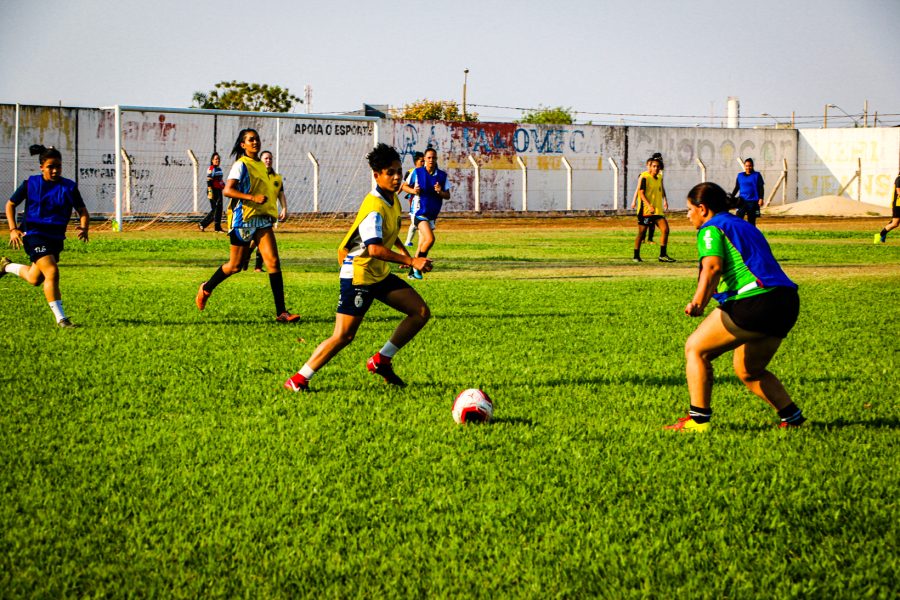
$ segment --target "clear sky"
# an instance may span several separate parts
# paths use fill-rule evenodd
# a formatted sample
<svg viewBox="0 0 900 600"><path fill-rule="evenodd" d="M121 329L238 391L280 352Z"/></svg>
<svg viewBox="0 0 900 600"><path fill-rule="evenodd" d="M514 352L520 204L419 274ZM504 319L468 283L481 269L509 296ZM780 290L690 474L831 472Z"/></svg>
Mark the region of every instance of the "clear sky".
<svg viewBox="0 0 900 600"><path fill-rule="evenodd" d="M717 0L572 0L501 2L467 0L375 3L350 0L255 2L191 0L41 0L0 0L0 102L22 104L188 106L195 91L209 91L218 80L237 80L279 85L302 97L305 84L313 87L313 113L351 112L366 103L400 106L420 98L461 100L464 69L469 68L467 103L486 120L514 120L522 111L495 107L566 106L577 112L578 122L642 124L717 125L723 121L728 96L740 98L742 126L760 124L789 120L795 110L799 126L819 126L825 104L834 104L854 115L862 113L864 102L887 123L900 125L900 0L762 0L740 3ZM829 109L829 125L843 115L839 109ZM685 115L667 119L631 115Z"/></svg>

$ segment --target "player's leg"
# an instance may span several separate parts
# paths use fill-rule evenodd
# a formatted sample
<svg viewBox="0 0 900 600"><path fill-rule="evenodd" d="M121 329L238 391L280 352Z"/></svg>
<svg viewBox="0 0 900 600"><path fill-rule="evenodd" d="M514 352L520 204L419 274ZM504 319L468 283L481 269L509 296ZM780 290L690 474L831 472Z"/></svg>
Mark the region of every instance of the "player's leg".
<svg viewBox="0 0 900 600"><path fill-rule="evenodd" d="M758 217L760 213L759 206L758 202L748 203L747 210L747 220L750 224L755 226Z"/></svg>
<svg viewBox="0 0 900 600"><path fill-rule="evenodd" d="M418 293L398 278L392 276L379 284L390 288L376 297L387 305L405 315L381 350L371 357L367 363L368 370L382 376L388 384L400 386L406 385L393 371L392 360L395 354L419 333L429 320L431 315L428 306Z"/></svg>
<svg viewBox="0 0 900 600"><path fill-rule="evenodd" d="M889 232L898 227L900 227L900 218L894 217L881 231L880 233L875 235L875 243L885 243L888 232ZM896 208L894 212L897 212Z"/></svg>
<svg viewBox="0 0 900 600"><path fill-rule="evenodd" d="M274 229L270 227L257 230L257 238L258 249L267 270L276 310L276 321L280 323L292 323L300 320L300 315L292 314L285 307L283 276L280 267L280 261Z"/></svg>
<svg viewBox="0 0 900 600"><path fill-rule="evenodd" d="M711 398L713 382L713 370L712 361L724 353L752 340L763 338L764 334L745 331L738 327L724 311L715 308L689 337L685 344L686 375L690 399L690 409L687 416L666 429L690 431L703 431L708 429L711 416Z"/></svg>
<svg viewBox="0 0 900 600"><path fill-rule="evenodd" d="M633 259L634 262L642 262L640 255L640 248L643 240L646 234L647 225L639 220L638 223L638 232L635 239Z"/></svg>
<svg viewBox="0 0 900 600"><path fill-rule="evenodd" d="M669 225L665 217L656 218L656 225L659 229L661 233L660 247L659 262L675 262L675 260L668 255L667 249L667 245L670 229Z"/></svg>
<svg viewBox="0 0 900 600"><path fill-rule="evenodd" d="M435 242L435 237L433 231L433 221L423 218L417 218L416 223L419 238L417 251L415 257L427 257L429 251L433 246ZM414 269L410 269L409 279L423 279L423 275L421 271Z"/></svg>
<svg viewBox="0 0 900 600"><path fill-rule="evenodd" d="M195 301L199 310L203 311L211 294L216 287L233 274L240 272L242 264L249 258L249 243L245 242L239 238L236 232L232 231L230 235L231 239L229 258L213 275L210 279L200 285Z"/></svg>
<svg viewBox="0 0 900 600"><path fill-rule="evenodd" d="M410 224L408 228L407 236L404 244L408 247L412 247L413 243L413 238L417 229L416 223L415 221L415 217L411 215L411 220Z"/></svg>
<svg viewBox="0 0 900 600"><path fill-rule="evenodd" d="M344 348L352 342L360 325L364 319L364 315L352 315L337 313L334 330L331 336L320 343L306 362L297 373L286 381L283 387L293 391L308 391L309 382L318 370L323 367Z"/></svg>
<svg viewBox="0 0 900 600"><path fill-rule="evenodd" d="M216 232L224 233L221 222L223 210L223 196L221 190L216 190L216 193L214 209L214 228Z"/></svg>
<svg viewBox="0 0 900 600"><path fill-rule="evenodd" d="M651 222L647 229L646 243L650 244L654 244L654 236L656 228L655 222Z"/></svg>

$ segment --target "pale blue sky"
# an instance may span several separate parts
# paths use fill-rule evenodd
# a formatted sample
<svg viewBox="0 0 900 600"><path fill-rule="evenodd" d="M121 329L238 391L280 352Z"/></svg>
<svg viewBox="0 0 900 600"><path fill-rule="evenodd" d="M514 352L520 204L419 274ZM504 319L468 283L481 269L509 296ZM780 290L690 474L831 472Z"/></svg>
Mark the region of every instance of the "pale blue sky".
<svg viewBox="0 0 900 600"><path fill-rule="evenodd" d="M563 105L578 111L578 120L618 124L620 117L587 113L694 115L667 120L684 126L722 122L727 96L740 97L742 126L773 123L762 112L787 121L792 110L798 115L816 115L810 125L820 125L824 105L832 103L853 114L862 113L864 101L892 124L900 124L900 0L762 0L740 3L718 0L637 2L605 0L405 2L342 1L298 2L173 1L0 0L0 102L25 104L189 106L194 91L211 89L217 81L234 79L286 86L300 97L306 84L313 86L313 112L355 111L365 102L398 106L420 98L461 100L464 68L469 68L467 103L511 107ZM521 111L475 106L482 120L515 120ZM625 116L624 123L664 123L664 119ZM828 115L837 119L842 113L832 108Z"/></svg>

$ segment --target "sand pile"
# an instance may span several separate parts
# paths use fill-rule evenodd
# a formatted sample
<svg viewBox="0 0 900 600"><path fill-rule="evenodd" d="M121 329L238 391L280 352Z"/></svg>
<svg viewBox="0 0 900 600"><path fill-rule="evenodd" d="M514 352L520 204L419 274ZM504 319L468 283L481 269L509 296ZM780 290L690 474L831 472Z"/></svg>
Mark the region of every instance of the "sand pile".
<svg viewBox="0 0 900 600"><path fill-rule="evenodd" d="M802 216L827 216L850 217L879 216L891 216L891 207L881 206L858 202L842 196L829 195L783 205L776 205L777 200L773 200L773 204L763 210L763 214Z"/></svg>

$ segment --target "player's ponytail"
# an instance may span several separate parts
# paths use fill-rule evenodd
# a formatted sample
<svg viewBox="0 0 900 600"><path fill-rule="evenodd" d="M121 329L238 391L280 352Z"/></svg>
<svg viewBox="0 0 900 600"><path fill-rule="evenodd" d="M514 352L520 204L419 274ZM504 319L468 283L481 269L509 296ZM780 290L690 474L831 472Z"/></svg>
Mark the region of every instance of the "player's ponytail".
<svg viewBox="0 0 900 600"><path fill-rule="evenodd" d="M706 206L711 212L716 213L725 212L737 206L738 199L727 194L721 187L714 183L709 182L705 182L695 185L688 193L687 198L689 202L695 206Z"/></svg>
<svg viewBox="0 0 900 600"><path fill-rule="evenodd" d="M29 147L30 156L39 155L39 164L43 165L46 160L51 159L62 159L61 154L56 148L52 146L48 148L40 144L34 144Z"/></svg>

